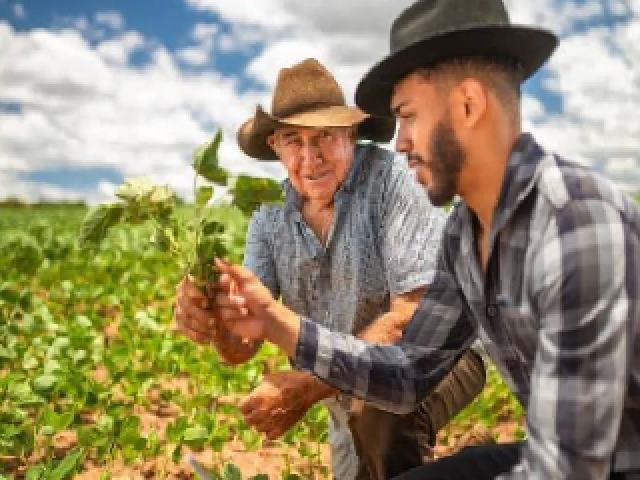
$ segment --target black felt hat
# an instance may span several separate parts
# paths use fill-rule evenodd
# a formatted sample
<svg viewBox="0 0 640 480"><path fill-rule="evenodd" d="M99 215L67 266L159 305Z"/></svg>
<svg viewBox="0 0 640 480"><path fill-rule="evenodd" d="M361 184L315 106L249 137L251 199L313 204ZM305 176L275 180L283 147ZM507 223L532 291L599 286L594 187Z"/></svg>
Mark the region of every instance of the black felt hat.
<svg viewBox="0 0 640 480"><path fill-rule="evenodd" d="M390 112L390 102L393 86L406 75L418 68L432 66L447 60L477 56L511 59L520 65L524 80L533 74L551 55L558 43L556 35L545 29L510 24L507 12L502 0L419 0L404 11L393 22L390 38L390 54L370 70L359 83L356 92L356 104L371 114L389 116Z"/></svg>

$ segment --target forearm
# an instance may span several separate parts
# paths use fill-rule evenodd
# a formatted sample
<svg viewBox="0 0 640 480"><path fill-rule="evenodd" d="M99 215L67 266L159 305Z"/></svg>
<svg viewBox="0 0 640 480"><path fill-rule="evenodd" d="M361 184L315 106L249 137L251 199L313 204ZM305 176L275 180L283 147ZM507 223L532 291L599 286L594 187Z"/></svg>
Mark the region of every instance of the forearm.
<svg viewBox="0 0 640 480"><path fill-rule="evenodd" d="M346 394L360 398L382 409L397 413L407 413L413 411L424 395L442 380L473 340L473 328L469 323L457 329L459 333L440 346L421 346L419 341L415 343L402 342L397 345L373 345L347 334L332 332L305 318L300 325L299 331L300 339L295 360L297 366L316 375L324 382Z"/></svg>

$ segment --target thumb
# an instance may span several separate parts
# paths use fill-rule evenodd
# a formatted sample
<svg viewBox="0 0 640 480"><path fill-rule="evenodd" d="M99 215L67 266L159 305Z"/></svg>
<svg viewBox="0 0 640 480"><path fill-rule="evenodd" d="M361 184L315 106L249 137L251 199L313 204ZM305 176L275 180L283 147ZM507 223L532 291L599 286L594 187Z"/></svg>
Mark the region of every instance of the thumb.
<svg viewBox="0 0 640 480"><path fill-rule="evenodd" d="M245 268L244 267L227 263L217 257L215 260L215 265L217 269L220 273L228 275L241 289L244 284L255 281L255 277L252 272Z"/></svg>

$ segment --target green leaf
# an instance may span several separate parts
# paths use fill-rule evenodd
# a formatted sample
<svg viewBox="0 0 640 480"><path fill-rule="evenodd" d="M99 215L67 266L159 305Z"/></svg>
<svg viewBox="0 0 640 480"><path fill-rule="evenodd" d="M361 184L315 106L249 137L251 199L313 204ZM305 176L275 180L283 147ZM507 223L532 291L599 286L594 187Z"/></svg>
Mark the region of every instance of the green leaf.
<svg viewBox="0 0 640 480"><path fill-rule="evenodd" d="M222 469L221 475L223 480L242 480L242 474L240 470L234 465L230 463L226 463Z"/></svg>
<svg viewBox="0 0 640 480"><path fill-rule="evenodd" d="M259 178L246 175L240 175L231 182L229 190L233 197L232 204L236 206L246 215L251 215L256 208L264 203L277 203L282 202L284 196L282 188L279 182L270 178Z"/></svg>
<svg viewBox="0 0 640 480"><path fill-rule="evenodd" d="M213 140L203 144L196 148L194 152L192 165L197 174L218 185L225 186L227 182L229 175L228 171L219 166L218 155L219 146L222 140L222 131L218 130Z"/></svg>
<svg viewBox="0 0 640 480"><path fill-rule="evenodd" d="M195 199L197 207L204 207L213 196L214 190L212 186L201 186L196 190Z"/></svg>
<svg viewBox="0 0 640 480"><path fill-rule="evenodd" d="M68 477L74 470L78 464L79 460L83 457L84 453L84 448L79 448L70 452L57 466L51 473L48 477L48 480L62 480Z"/></svg>
<svg viewBox="0 0 640 480"><path fill-rule="evenodd" d="M208 437L208 433L207 429L201 426L197 426L188 428L184 432L184 438L183 436L185 442L189 442L202 440L206 440Z"/></svg>
<svg viewBox="0 0 640 480"><path fill-rule="evenodd" d="M44 374L40 376L35 378L33 382L33 388L38 391L43 391L51 389L54 386L58 379L58 377L54 375L50 374Z"/></svg>
<svg viewBox="0 0 640 480"><path fill-rule="evenodd" d="M88 243L98 243L104 239L108 231L108 229L117 223L123 215L124 209L121 204L104 204L96 207L88 213L83 222L78 239L79 246L82 246Z"/></svg>
<svg viewBox="0 0 640 480"><path fill-rule="evenodd" d="M22 364L22 368L26 370L30 370L36 368L39 364L39 362L37 358L31 355L26 355L23 360Z"/></svg>
<svg viewBox="0 0 640 480"><path fill-rule="evenodd" d="M201 230L204 235L213 235L225 232L225 225L219 221L211 220L203 220L201 226Z"/></svg>
<svg viewBox="0 0 640 480"><path fill-rule="evenodd" d="M150 240L151 244L161 252L168 252L171 247L171 240L169 235L166 229L158 225L153 232Z"/></svg>
<svg viewBox="0 0 640 480"><path fill-rule="evenodd" d="M54 435L56 431L53 427L49 425L44 425L46 426L41 427L39 431L38 430L38 435L45 436L50 436Z"/></svg>
<svg viewBox="0 0 640 480"><path fill-rule="evenodd" d="M178 444L174 449L171 456L173 462L176 464L180 463L181 460L183 455L183 446L182 444Z"/></svg>
<svg viewBox="0 0 640 480"><path fill-rule="evenodd" d="M41 464L30 467L25 474L25 480L41 480L46 472L46 466Z"/></svg>

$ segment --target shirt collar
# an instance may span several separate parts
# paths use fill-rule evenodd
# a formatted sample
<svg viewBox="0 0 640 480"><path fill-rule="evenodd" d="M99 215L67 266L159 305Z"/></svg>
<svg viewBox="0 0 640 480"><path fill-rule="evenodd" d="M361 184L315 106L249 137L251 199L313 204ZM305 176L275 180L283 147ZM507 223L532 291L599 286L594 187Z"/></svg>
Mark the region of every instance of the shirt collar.
<svg viewBox="0 0 640 480"><path fill-rule="evenodd" d="M504 228L522 202L529 194L535 185L538 175L540 162L545 157L546 153L536 142L531 134L523 133L516 141L508 160L498 202L494 212L494 218L492 228L492 235Z"/></svg>
<svg viewBox="0 0 640 480"><path fill-rule="evenodd" d="M532 135L523 132L518 138L509 156L498 201L494 213L490 235L490 244L493 245L494 240L498 234L509 222L524 199L530 194L536 183L540 169L538 168L540 163L547 153L537 144ZM461 246L462 254L469 254L473 247L473 232L472 225L475 215L464 202L461 206L463 222L464 240Z"/></svg>
<svg viewBox="0 0 640 480"><path fill-rule="evenodd" d="M356 144L354 152L353 161L344 183L337 191L334 196L335 201L345 192L352 192L361 179L360 173L362 164L366 155L366 146ZM285 204L285 211L289 214L295 211L300 211L302 199L300 195L292 185L287 177L282 184L285 195L284 206Z"/></svg>

